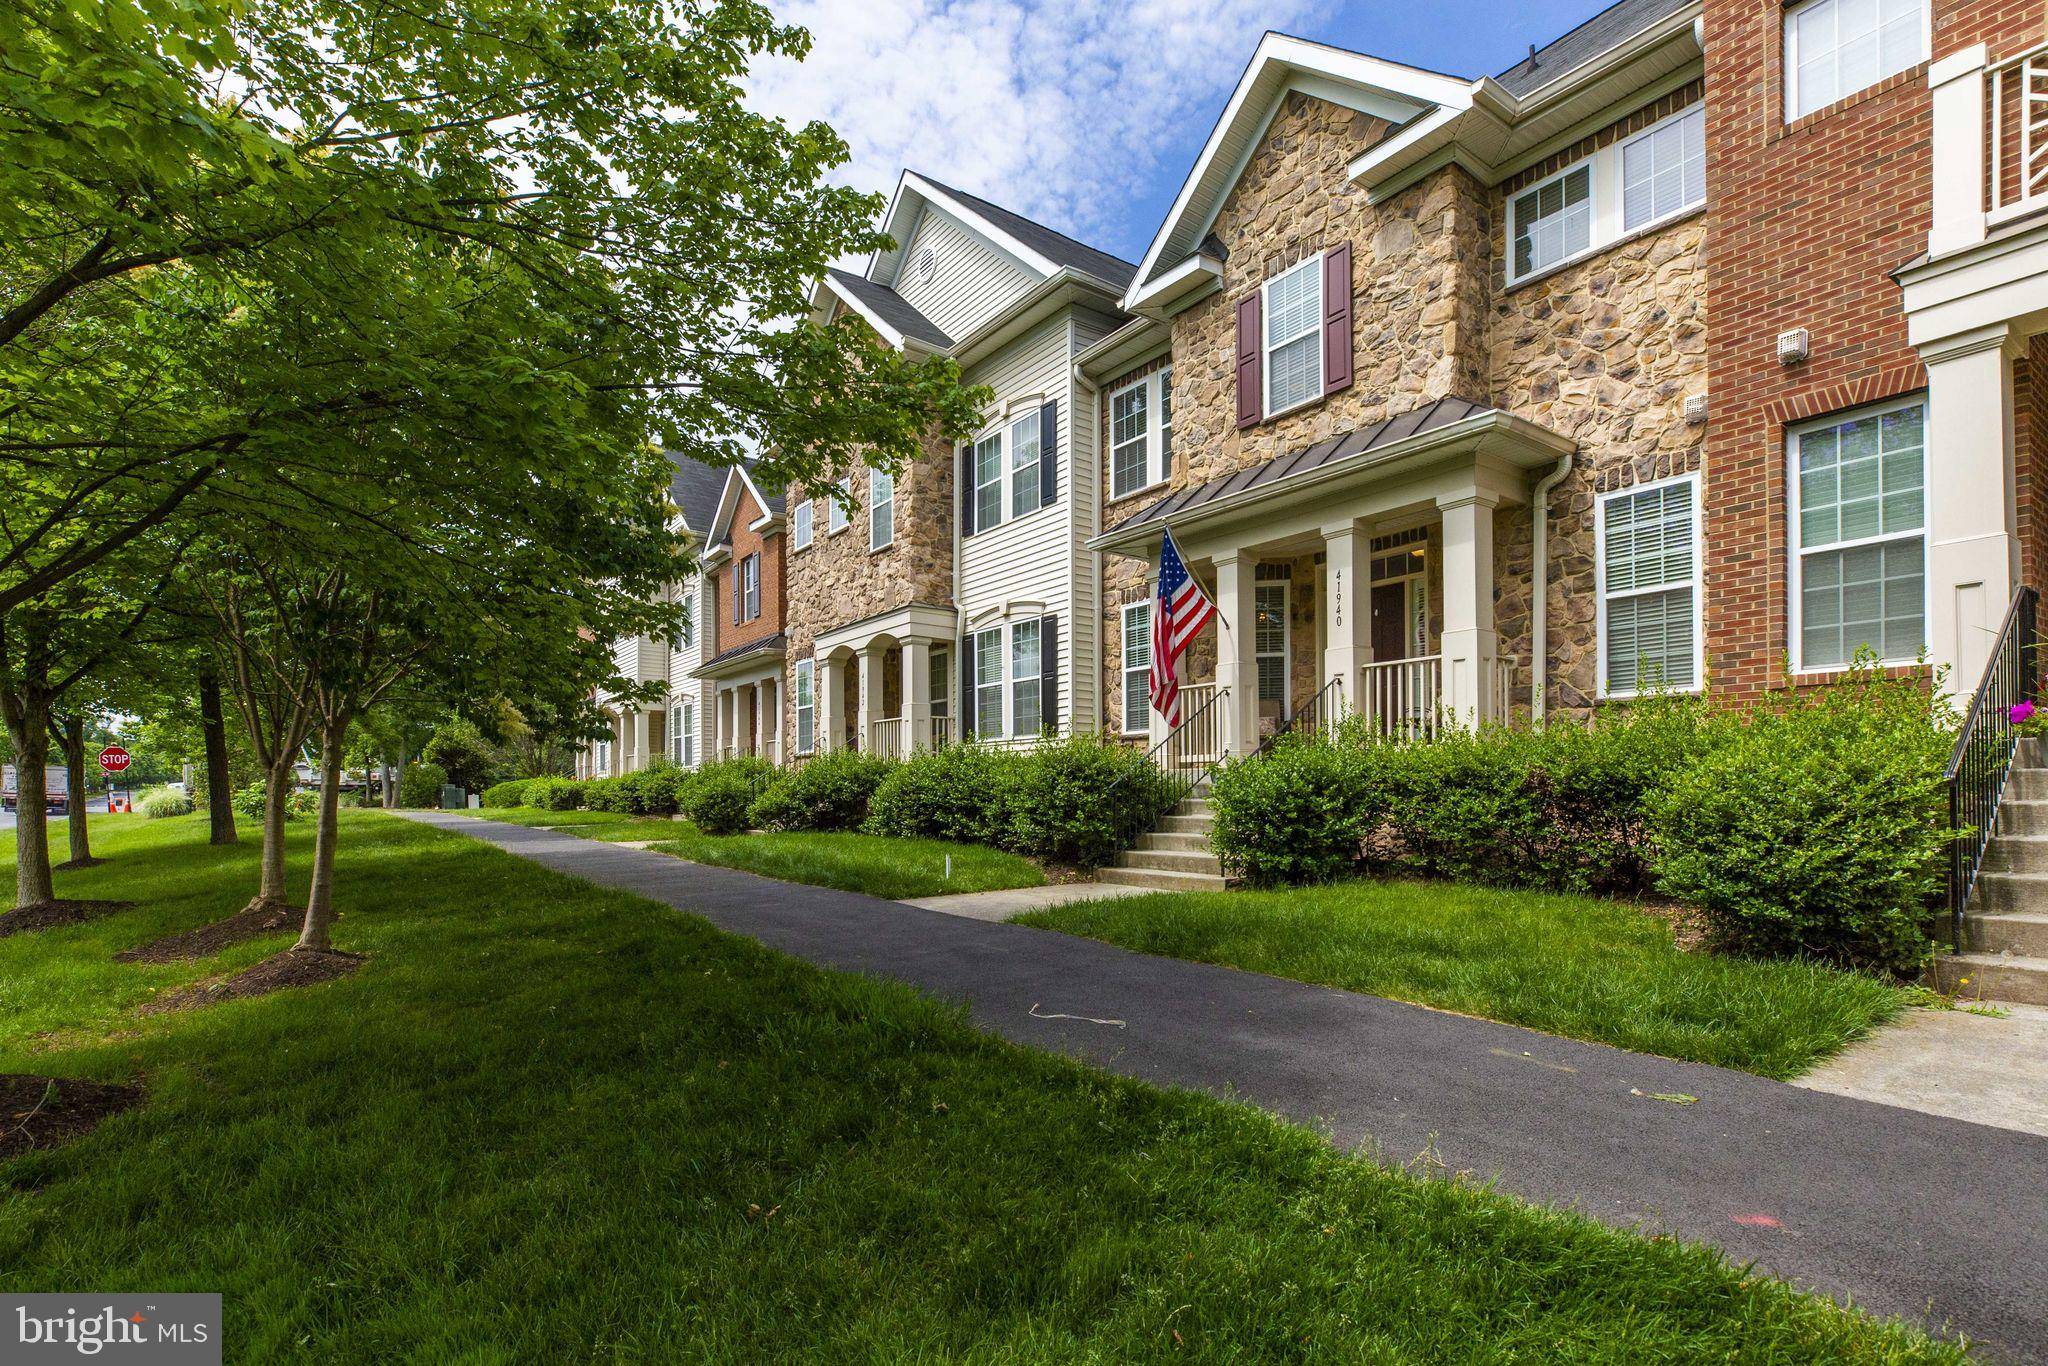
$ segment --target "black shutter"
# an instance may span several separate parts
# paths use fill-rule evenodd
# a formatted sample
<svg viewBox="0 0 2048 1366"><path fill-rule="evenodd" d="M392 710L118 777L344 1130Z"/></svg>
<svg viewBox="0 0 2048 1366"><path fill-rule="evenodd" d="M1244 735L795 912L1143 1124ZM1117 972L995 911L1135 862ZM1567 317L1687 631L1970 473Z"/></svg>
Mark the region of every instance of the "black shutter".
<svg viewBox="0 0 2048 1366"><path fill-rule="evenodd" d="M965 443L960 448L959 474L960 488L960 535L964 538L975 534L974 448L972 443Z"/></svg>
<svg viewBox="0 0 2048 1366"><path fill-rule="evenodd" d="M976 654L973 637L970 633L962 637L960 676L962 689L959 725L959 738L964 740L976 732L975 701L976 697L975 682Z"/></svg>
<svg viewBox="0 0 2048 1366"><path fill-rule="evenodd" d="M1041 617L1040 679L1042 723L1044 730L1056 732L1059 726L1059 622L1056 616Z"/></svg>
<svg viewBox="0 0 2048 1366"><path fill-rule="evenodd" d="M1040 506L1048 506L1056 502L1058 490L1057 400L1042 405L1039 411L1040 463L1039 468Z"/></svg>

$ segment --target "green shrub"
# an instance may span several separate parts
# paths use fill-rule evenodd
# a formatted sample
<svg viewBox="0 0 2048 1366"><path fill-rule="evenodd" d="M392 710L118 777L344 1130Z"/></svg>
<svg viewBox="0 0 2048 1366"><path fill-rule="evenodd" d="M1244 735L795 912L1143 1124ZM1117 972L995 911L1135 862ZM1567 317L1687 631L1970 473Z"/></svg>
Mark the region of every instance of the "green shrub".
<svg viewBox="0 0 2048 1366"><path fill-rule="evenodd" d="M440 805L442 789L447 783L446 771L434 762L418 761L406 766L399 785L400 806L410 809L433 809Z"/></svg>
<svg viewBox="0 0 2048 1366"><path fill-rule="evenodd" d="M875 791L896 766L894 761L843 749L814 757L770 785L757 799L750 814L751 823L762 828L793 831L838 831L858 829L867 819Z"/></svg>
<svg viewBox="0 0 2048 1366"><path fill-rule="evenodd" d="M679 810L679 786L688 775L671 762L658 761L649 768L625 775L619 779L625 804L623 809L632 814L651 816L672 816Z"/></svg>
<svg viewBox="0 0 2048 1366"><path fill-rule="evenodd" d="M474 723L460 718L443 723L421 749L421 761L438 765L446 775L446 781L469 791L479 791L492 783L496 776L508 768L503 752L485 737Z"/></svg>
<svg viewBox="0 0 2048 1366"><path fill-rule="evenodd" d="M260 779L237 790L230 798L231 807L241 816L259 822L264 819L267 794L267 782ZM286 797L283 819L290 821L313 815L317 809L318 795L315 789L295 787Z"/></svg>
<svg viewBox="0 0 2048 1366"><path fill-rule="evenodd" d="M1014 847L1016 798L1026 762L1022 753L963 743L916 755L895 767L873 793L866 828L872 833Z"/></svg>
<svg viewBox="0 0 2048 1366"><path fill-rule="evenodd" d="M619 776L610 776L590 780L582 786L582 805L588 810L598 812L625 813L629 810L628 796L623 777Z"/></svg>
<svg viewBox="0 0 2048 1366"><path fill-rule="evenodd" d="M1721 744L1709 747L1678 771L1653 808L1661 884L1670 895L1698 906L1724 945L1755 954L1820 958L1856 967L1904 972L1921 965L1932 951L1925 924L1942 883L1947 845L1944 768L1952 738L1918 682L1887 679L1872 665L1861 661L1848 682L1773 699L1733 725Z"/></svg>
<svg viewBox="0 0 2048 1366"><path fill-rule="evenodd" d="M671 779L677 812L697 824L707 834L730 834L746 829L752 805L776 779L779 771L765 760L751 755L714 762Z"/></svg>
<svg viewBox="0 0 2048 1366"><path fill-rule="evenodd" d="M546 780L536 779L516 779L490 785L481 795L481 803L484 808L499 809L517 808L528 805L528 791L536 784Z"/></svg>
<svg viewBox="0 0 2048 1366"><path fill-rule="evenodd" d="M1098 735L1074 735L1062 740L1046 740L1028 754L1012 791L1011 846L1036 858L1063 865L1091 869L1108 863L1156 825L1174 801L1166 778L1139 750Z"/></svg>
<svg viewBox="0 0 2048 1366"><path fill-rule="evenodd" d="M155 787L142 792L135 800L136 810L146 819L159 819L188 815L195 809L192 797L187 793L171 787Z"/></svg>
<svg viewBox="0 0 2048 1366"><path fill-rule="evenodd" d="M1376 823L1381 797L1369 779L1371 752L1356 745L1309 740L1287 740L1265 756L1228 762L1215 772L1209 798L1214 809L1213 846L1228 869L1255 886L1328 881L1355 870L1364 834Z"/></svg>
<svg viewBox="0 0 2048 1366"><path fill-rule="evenodd" d="M553 811L572 811L581 808L586 783L562 778L544 778L533 780L526 793L526 805L535 809Z"/></svg>

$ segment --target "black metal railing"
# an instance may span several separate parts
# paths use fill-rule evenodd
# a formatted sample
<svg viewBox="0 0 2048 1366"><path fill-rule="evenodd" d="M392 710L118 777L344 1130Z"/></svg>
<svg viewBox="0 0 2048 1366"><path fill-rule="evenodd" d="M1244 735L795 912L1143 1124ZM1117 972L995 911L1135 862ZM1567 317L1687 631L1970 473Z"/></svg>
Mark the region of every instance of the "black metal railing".
<svg viewBox="0 0 2048 1366"><path fill-rule="evenodd" d="M1344 696L1341 678L1332 678L1312 697L1292 714L1269 736L1262 740L1255 752L1256 756L1268 755L1282 739L1290 735L1321 735L1326 737L1334 735L1336 726L1343 718Z"/></svg>
<svg viewBox="0 0 2048 1366"><path fill-rule="evenodd" d="M1229 695L1229 687L1217 687L1171 732L1147 752L1144 760L1164 777L1173 804L1183 799L1224 757L1223 706ZM1122 782L1121 777L1112 783L1106 794L1112 797Z"/></svg>
<svg viewBox="0 0 2048 1366"><path fill-rule="evenodd" d="M2011 712L2020 702L2037 703L2038 592L2024 585L2015 595L1965 717L1946 772L1951 828L1956 833L1951 845L1948 897L1952 936L1961 949L1963 911L1977 879L2011 769L2019 737Z"/></svg>

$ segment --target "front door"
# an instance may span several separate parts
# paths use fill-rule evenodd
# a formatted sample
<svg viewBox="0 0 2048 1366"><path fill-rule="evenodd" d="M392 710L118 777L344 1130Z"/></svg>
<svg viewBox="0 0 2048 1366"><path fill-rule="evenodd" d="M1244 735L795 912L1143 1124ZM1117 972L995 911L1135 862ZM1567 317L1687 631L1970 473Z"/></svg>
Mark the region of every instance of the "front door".
<svg viewBox="0 0 2048 1366"><path fill-rule="evenodd" d="M1372 589L1371 641L1373 661L1380 662L1407 658L1407 634L1408 621L1406 580L1389 583L1375 584Z"/></svg>

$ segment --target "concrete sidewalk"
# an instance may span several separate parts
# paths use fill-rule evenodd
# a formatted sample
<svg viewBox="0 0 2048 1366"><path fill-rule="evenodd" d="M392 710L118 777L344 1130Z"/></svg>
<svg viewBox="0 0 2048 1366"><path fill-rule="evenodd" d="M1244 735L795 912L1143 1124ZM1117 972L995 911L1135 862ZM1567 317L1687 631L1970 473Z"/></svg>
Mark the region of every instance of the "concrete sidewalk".
<svg viewBox="0 0 2048 1366"><path fill-rule="evenodd" d="M410 813L413 819L469 834L563 873L648 897L823 966L900 980L966 1004L977 1025L1020 1043L1063 1052L1146 1081L1224 1093L1320 1128L1337 1144L1401 1163L1426 1152L1452 1170L1496 1179L1503 1190L1619 1225L1704 1241L1797 1285L1980 1338L2005 1358L2048 1361L2048 1139L1772 1082L1741 1073L1625 1052L1354 993L1145 955L1062 934L941 914L859 895L790 884L584 839L441 813Z"/></svg>
<svg viewBox="0 0 2048 1366"><path fill-rule="evenodd" d="M1057 884L907 899L900 904L990 922L1006 921L1027 911L1076 902L1112 899L1128 896L1153 894L1151 889L1090 882Z"/></svg>

